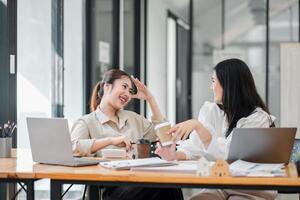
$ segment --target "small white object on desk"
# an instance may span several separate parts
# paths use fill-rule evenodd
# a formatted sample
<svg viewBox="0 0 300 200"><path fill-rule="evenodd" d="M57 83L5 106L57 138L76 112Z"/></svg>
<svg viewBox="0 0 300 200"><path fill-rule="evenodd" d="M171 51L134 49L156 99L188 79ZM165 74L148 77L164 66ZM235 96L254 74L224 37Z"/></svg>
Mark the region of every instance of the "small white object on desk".
<svg viewBox="0 0 300 200"><path fill-rule="evenodd" d="M197 176L209 176L210 174L210 162L204 157L202 157L198 160L197 165Z"/></svg>
<svg viewBox="0 0 300 200"><path fill-rule="evenodd" d="M126 150L124 149L102 149L101 151L102 157L107 158L126 158L127 154Z"/></svg>

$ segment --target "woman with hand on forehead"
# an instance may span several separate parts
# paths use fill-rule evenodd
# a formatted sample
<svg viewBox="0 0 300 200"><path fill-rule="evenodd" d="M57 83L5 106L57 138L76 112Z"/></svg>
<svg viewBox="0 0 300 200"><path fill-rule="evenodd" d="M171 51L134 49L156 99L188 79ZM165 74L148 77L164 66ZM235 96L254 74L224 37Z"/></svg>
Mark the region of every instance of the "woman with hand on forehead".
<svg viewBox="0 0 300 200"><path fill-rule="evenodd" d="M157 147L156 154L167 160L175 160L198 159L202 156L203 150L217 158L227 159L233 128L265 128L273 126L273 119L270 115L268 110L258 93L251 73L248 66L242 61L238 59L229 59L221 62L216 65L212 77L212 83L211 87L214 97L214 102L205 102L201 108L199 113L198 120L194 119L188 120L175 125L171 130L169 134L173 134L175 140L181 139L183 140L176 150L176 146L175 142L169 147ZM192 198L193 200L228 199L274 199L277 195L276 191L233 190L232 190L203 189L199 194Z"/></svg>
<svg viewBox="0 0 300 200"><path fill-rule="evenodd" d="M71 138L73 146L73 151L75 155L86 156L101 156L101 149L106 148L116 148L125 147L129 150L131 147L131 143L143 138L152 141L156 141L156 136L154 130L154 125L166 121L160 111L154 98L146 86L137 79L130 76L122 70L113 69L104 73L102 81L94 87L92 95L90 108L92 112L77 120L74 124L71 131ZM113 187L105 188L103 199L153 199L182 199L182 194L180 189L158 189L148 188L124 187ZM146 100L150 107L152 114L152 120L150 121L134 112L123 109L129 103L132 98Z"/></svg>
<svg viewBox="0 0 300 200"><path fill-rule="evenodd" d="M128 74L120 70L113 69L106 72L103 76L103 80L94 87L91 99L91 106L90 104L91 113L84 116L77 120L73 126L71 132L74 154L82 156L101 156L101 149L109 146L109 148L117 148L124 145L128 150L131 146L130 141L135 142L139 139L144 138L154 142L156 138L154 131L154 124L159 123L165 120L160 111L153 96L144 85L138 79L130 77ZM124 107L129 103L132 98L142 99L147 101L149 104L153 115L152 117L152 121L149 121L142 116L134 112L125 110Z"/></svg>

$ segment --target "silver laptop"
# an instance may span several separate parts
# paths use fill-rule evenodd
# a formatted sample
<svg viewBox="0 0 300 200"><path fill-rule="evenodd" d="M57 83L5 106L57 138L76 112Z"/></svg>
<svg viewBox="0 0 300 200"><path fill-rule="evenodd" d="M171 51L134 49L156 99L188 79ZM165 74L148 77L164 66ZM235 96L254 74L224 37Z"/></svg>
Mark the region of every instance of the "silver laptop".
<svg viewBox="0 0 300 200"><path fill-rule="evenodd" d="M32 154L33 161L35 162L47 164L52 164L70 166L76 166L95 165L100 162L97 160L73 157L71 140L68 125L67 119L59 118L27 118L27 125L30 143Z"/></svg>
<svg viewBox="0 0 300 200"><path fill-rule="evenodd" d="M239 159L251 162L264 163L283 163L288 164L290 159L291 154L297 128L237 128L233 130L232 140L230 145L228 158L228 162L232 162Z"/></svg>

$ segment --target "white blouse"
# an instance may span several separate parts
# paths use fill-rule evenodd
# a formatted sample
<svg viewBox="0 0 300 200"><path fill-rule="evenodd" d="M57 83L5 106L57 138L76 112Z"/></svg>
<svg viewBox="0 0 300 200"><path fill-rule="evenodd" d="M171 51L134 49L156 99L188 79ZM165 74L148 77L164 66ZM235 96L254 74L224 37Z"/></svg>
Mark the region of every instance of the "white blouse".
<svg viewBox="0 0 300 200"><path fill-rule="evenodd" d="M204 153L208 153L217 158L221 158L226 159L228 155L229 147L232 137L232 133L226 138L225 136L228 126L224 111L220 109L216 103L209 102L205 102L201 108L199 114L198 119L203 125L211 134L212 138L211 142L206 150L203 144L200 139L197 133L194 131L191 133L189 139L182 141L178 147L178 151L185 153L187 159L197 159L201 157ZM237 123L236 128L265 128L269 127L275 119L273 116L271 116L261 108L257 107L248 117L241 118Z"/></svg>

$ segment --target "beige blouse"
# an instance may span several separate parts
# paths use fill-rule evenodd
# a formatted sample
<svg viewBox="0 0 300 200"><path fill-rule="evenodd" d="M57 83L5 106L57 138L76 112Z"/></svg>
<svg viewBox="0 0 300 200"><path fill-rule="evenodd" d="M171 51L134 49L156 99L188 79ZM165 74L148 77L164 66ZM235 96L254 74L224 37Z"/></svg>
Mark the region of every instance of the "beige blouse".
<svg viewBox="0 0 300 200"><path fill-rule="evenodd" d="M71 130L71 138L73 147L73 151L74 155L87 156L95 156L91 152L91 148L95 140L97 139L109 137L115 137L125 135L133 142L135 142L139 139L143 138L152 141L156 139L154 128L155 124L163 122L157 120L152 117L152 122L148 121L147 119L140 115L134 112L125 110L121 110L117 113L119 121L119 125L109 119L98 107L95 111L82 117L75 122ZM118 147L111 145L105 148L118 148ZM96 156L101 156L101 152L99 150L96 154Z"/></svg>

